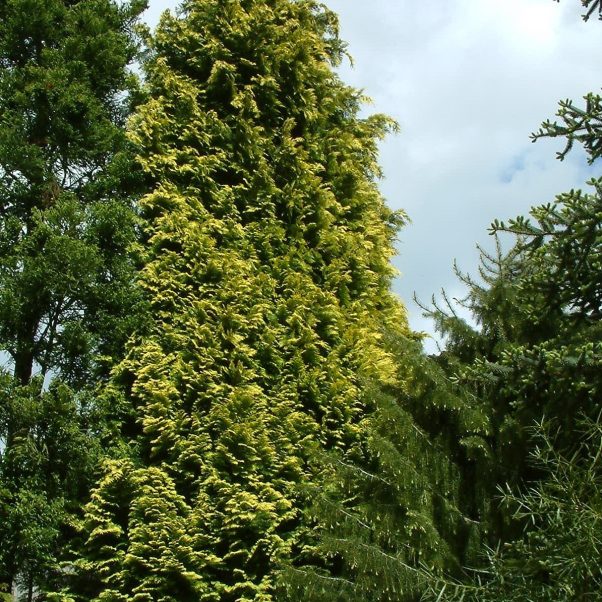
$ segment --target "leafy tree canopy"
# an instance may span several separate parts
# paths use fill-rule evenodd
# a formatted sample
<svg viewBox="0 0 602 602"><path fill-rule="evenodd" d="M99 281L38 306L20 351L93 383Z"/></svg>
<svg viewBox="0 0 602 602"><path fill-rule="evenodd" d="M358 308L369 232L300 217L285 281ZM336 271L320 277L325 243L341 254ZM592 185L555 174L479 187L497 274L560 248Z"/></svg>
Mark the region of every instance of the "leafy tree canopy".
<svg viewBox="0 0 602 602"><path fill-rule="evenodd" d="M119 356L133 324L138 294L133 286L133 267L127 249L136 237L136 220L130 196L136 180L128 175L132 163L123 129L137 83L128 68L138 49L133 28L144 2L118 3L111 0L7 0L0 3L0 351L7 366L0 378L0 581L9 591L16 582L23 585L27 600L56 577L56 558L70 537L69 518L85 495L98 447L94 441L101 429L100 416L89 393L97 379L106 377L111 361Z"/></svg>

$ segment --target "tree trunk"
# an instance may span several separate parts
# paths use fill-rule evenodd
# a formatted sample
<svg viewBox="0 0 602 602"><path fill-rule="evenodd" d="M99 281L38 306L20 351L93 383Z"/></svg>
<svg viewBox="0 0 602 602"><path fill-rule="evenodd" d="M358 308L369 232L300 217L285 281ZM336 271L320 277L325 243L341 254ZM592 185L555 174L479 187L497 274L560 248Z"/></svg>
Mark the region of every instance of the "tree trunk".
<svg viewBox="0 0 602 602"><path fill-rule="evenodd" d="M28 582L28 587L27 602L33 602L34 596L34 587L33 576L30 576Z"/></svg>
<svg viewBox="0 0 602 602"><path fill-rule="evenodd" d="M25 386L30 382L33 370L33 352L29 349L20 349L17 354L15 360L14 377L21 385Z"/></svg>
<svg viewBox="0 0 602 602"><path fill-rule="evenodd" d="M15 356L14 377L20 384L24 386L28 385L31 379L33 371L34 357L35 336L38 326L39 320L36 316L32 316L24 322L23 326L19 329L17 345Z"/></svg>

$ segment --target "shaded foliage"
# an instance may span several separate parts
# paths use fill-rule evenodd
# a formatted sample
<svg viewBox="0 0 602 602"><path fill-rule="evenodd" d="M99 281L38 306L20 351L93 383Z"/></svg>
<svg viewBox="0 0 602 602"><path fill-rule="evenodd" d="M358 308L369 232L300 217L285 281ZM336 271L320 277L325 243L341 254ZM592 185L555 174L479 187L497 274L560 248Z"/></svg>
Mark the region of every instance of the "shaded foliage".
<svg viewBox="0 0 602 602"><path fill-rule="evenodd" d="M514 491L510 490L502 491L501 501L515 520L525 525L524 533L519 537L490 551L488 567L477 572L474 585L448 582L442 586L435 578L431 583L433 598L448 600L502 601L508 602L529 600L570 602L580 600L599 600L602 589L601 547L602 517L601 481L602 431L599 419L581 418L573 435L575 441L573 454L559 453L556 438L558 430L554 423L541 423L534 428L536 444L531 454L531 460L547 477L539 483Z"/></svg>
<svg viewBox="0 0 602 602"><path fill-rule="evenodd" d="M309 488L314 502L310 511L318 526L321 557L290 568L284 573L283 590L291 600L370 600L386 602L418 600L427 590L435 575L449 577L459 574L461 565L475 559L482 539L481 520L487 513L483 492L489 479L489 449L485 438L489 430L487 416L464 398L432 360L423 355L418 342L407 337L389 336L387 341L397 365L397 382L386 386L375 384L365 390L369 408L364 417L365 438L359 451L348 457L330 455L331 475L325 486Z"/></svg>

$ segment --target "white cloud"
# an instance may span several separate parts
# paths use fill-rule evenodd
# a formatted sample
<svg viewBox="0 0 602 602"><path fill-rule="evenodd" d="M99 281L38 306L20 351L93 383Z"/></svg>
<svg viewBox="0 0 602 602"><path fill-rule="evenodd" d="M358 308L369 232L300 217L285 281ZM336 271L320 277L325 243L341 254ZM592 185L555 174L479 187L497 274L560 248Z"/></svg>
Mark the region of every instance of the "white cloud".
<svg viewBox="0 0 602 602"><path fill-rule="evenodd" d="M408 0L376 0L366 3L332 0L328 4L340 14L342 36L349 41L356 68L342 70L343 79L362 88L374 99L374 110L391 114L401 123L402 135L388 139L382 147L382 161L386 178L381 187L392 205L406 208L414 222L402 232L396 264L404 276L395 286L409 307L412 323L417 329L426 327L411 299L414 289L423 300L442 288L457 289L451 266L455 257L465 271L475 271L478 258L475 243L488 244L487 228L492 220L527 212L530 206L552 200L555 194L584 184L584 158L578 151L561 164L554 156L562 147L561 140L530 143L529 136L545 118L553 117L559 98L577 98L598 88L597 41L599 33L596 21L584 25L579 16L580 7L577 1L558 4L549 0L507 0L501 2L466 0L426 0L418 5Z"/></svg>

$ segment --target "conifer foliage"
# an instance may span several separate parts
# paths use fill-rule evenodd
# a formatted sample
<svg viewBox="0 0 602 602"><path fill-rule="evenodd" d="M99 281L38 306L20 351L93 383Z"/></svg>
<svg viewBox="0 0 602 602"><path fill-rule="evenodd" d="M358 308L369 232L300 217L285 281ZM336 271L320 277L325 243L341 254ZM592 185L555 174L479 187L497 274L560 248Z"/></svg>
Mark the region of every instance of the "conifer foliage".
<svg viewBox="0 0 602 602"><path fill-rule="evenodd" d="M382 116L359 119L360 94L340 82L333 69L344 53L334 14L312 0L189 0L177 17L165 14L151 43L151 57L147 65L149 101L139 108L130 125L131 137L140 149L139 163L154 183L153 191L141 200L148 232L140 281L149 301L153 319L149 331L132 344L127 358L116 371L111 390L135 406L135 421L128 426L133 457L106 463L81 528L86 543L69 568L69 582L59 598L67 600L273 601L276 571L283 562L300 554L308 543L310 526L303 520L303 485L323 478L320 449L352 450L362 436L363 378L395 379L394 366L381 341L381 326L405 331L405 314L390 293L392 241L403 216L388 211L375 185L377 141L393 124Z"/></svg>
<svg viewBox="0 0 602 602"><path fill-rule="evenodd" d="M492 443L497 461L494 480L504 494L491 517L492 549L485 569L471 574L472 583L433 590L433 600L600 600L600 405L602 354L600 319L602 315L602 210L602 181L597 177L589 180L590 191L574 190L558 195L552 203L531 208L530 215L492 224L491 232L515 235L515 245L505 254L498 243L497 254L482 253L481 283L463 276L469 290L465 302L480 328L473 329L451 312L436 308L431 312L452 343L440 359L457 379L489 406L493 429ZM534 136L564 137L565 147L557 156L562 160L577 142L583 145L590 165L601 155L600 97L588 93L583 109L568 100L560 103L557 122L546 121ZM583 0L586 21L600 3Z"/></svg>
<svg viewBox="0 0 602 602"><path fill-rule="evenodd" d="M434 361L423 354L417 341L404 336L387 336L387 345L396 361L398 377L396 385L366 387L365 394L370 401L364 420L365 439L359 452L345 459L332 453L333 476L325 487L314 487L315 504L311 508L319 525L319 559L291 567L284 573L284 588L290 599L320 602L338 601L413 602L428 592L430 583L459 574L461 564L476 556L482 540L481 521L487 510L484 482L490 478L487 437L489 425L486 413L472 405L448 380Z"/></svg>

